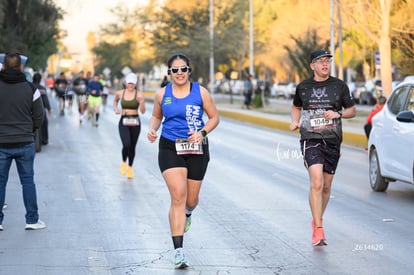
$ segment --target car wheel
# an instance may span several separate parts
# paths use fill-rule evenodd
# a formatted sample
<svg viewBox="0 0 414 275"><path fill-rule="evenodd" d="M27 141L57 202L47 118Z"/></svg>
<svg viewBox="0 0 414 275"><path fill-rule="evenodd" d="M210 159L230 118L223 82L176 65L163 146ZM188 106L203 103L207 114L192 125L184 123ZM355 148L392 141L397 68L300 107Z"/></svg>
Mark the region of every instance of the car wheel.
<svg viewBox="0 0 414 275"><path fill-rule="evenodd" d="M377 192L385 192L388 187L388 182L381 174L378 157L377 152L374 148L370 153L369 158L369 174L370 184L372 189Z"/></svg>

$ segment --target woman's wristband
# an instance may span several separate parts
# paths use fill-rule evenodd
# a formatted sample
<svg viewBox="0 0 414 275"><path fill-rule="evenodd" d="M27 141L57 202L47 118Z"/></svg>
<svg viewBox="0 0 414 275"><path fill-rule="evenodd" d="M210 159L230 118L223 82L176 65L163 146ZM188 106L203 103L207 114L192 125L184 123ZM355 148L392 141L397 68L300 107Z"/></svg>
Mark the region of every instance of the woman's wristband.
<svg viewBox="0 0 414 275"><path fill-rule="evenodd" d="M207 135L207 131L205 129L201 129L203 130L200 130L200 132L203 138L205 138Z"/></svg>

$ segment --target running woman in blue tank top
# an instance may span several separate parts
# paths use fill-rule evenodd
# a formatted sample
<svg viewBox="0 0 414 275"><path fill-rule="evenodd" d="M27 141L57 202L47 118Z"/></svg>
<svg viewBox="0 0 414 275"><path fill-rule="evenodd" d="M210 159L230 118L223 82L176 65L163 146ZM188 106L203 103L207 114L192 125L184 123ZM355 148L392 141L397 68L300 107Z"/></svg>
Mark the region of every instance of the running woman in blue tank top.
<svg viewBox="0 0 414 275"><path fill-rule="evenodd" d="M171 204L169 214L169 220L172 239L175 251L175 268L185 268L189 266L185 258L183 250L183 235L191 226L191 214L197 205L202 181L206 172L209 160L209 152L207 135L219 124L219 117L213 100L207 89L195 82L190 81L191 66L188 57L182 54L175 54L168 61L168 73L171 77L171 82L157 92L155 96L153 112L150 122L150 128L148 134L148 140L153 143L158 137L157 131L162 124L162 129L159 144L158 163L169 190L171 199ZM203 122L203 113L207 114L208 120Z"/></svg>

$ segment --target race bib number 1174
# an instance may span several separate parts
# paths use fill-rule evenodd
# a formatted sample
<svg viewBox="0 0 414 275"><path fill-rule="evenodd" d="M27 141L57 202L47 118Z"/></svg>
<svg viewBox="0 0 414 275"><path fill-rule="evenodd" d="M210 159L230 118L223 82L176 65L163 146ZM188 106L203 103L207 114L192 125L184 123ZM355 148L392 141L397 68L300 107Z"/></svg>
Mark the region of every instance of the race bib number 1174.
<svg viewBox="0 0 414 275"><path fill-rule="evenodd" d="M195 154L199 155L203 154L203 151L202 144L193 142L189 142L188 139L176 139L175 145L176 149L178 155L191 154Z"/></svg>

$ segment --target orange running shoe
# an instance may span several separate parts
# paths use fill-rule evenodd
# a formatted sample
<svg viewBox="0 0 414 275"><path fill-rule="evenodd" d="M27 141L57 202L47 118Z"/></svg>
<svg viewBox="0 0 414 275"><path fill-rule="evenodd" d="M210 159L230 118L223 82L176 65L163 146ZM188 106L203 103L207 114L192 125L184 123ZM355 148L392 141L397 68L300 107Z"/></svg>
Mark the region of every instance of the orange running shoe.
<svg viewBox="0 0 414 275"><path fill-rule="evenodd" d="M130 166L128 166L127 169L127 178L129 179L133 179L134 177L134 172L132 167Z"/></svg>
<svg viewBox="0 0 414 275"><path fill-rule="evenodd" d="M126 162L122 162L120 168L120 174L122 175L126 175L127 171L127 164Z"/></svg>
<svg viewBox="0 0 414 275"><path fill-rule="evenodd" d="M312 238L312 242L313 246L322 246L327 245L327 242L325 237L324 230L322 227L316 227L313 231Z"/></svg>
<svg viewBox="0 0 414 275"><path fill-rule="evenodd" d="M315 224L313 219L312 218L311 225L313 231L315 228ZM323 227L323 221L321 218L321 227Z"/></svg>

